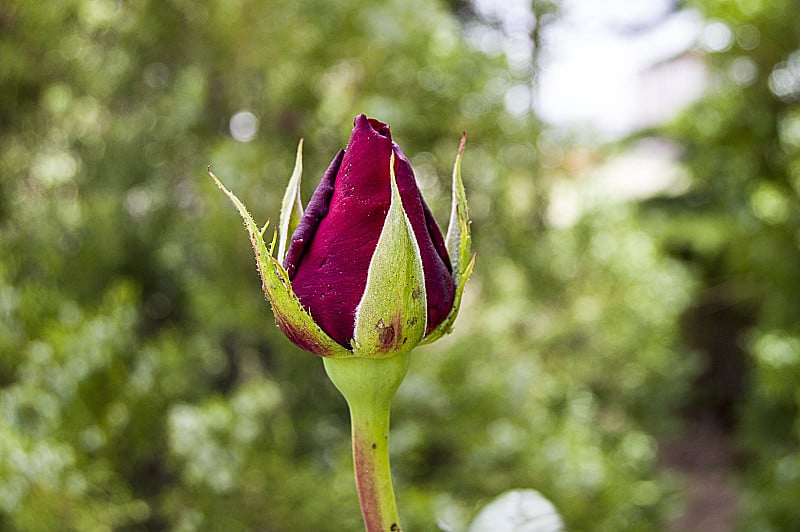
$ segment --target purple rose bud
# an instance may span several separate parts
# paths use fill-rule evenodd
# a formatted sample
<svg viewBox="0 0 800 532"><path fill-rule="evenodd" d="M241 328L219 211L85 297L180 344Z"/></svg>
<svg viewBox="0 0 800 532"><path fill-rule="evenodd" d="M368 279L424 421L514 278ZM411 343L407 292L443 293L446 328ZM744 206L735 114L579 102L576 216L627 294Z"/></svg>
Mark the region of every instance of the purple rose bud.
<svg viewBox="0 0 800 532"><path fill-rule="evenodd" d="M295 165L282 201L279 223L269 244L264 235L270 223L259 226L242 202L208 169L209 175L234 204L245 223L265 292L281 330L298 346L322 357L327 374L348 402L351 412L354 460L362 513L367 530L400 530L388 461L388 426L390 402L408 369L409 353L416 345L433 342L450 332L456 319L466 283L474 268L467 201L460 168L467 133L463 134L453 170L451 215L445 240L421 195L408 159L392 140L387 124L359 115L346 150L338 152L304 211L300 197L303 141L299 141Z"/></svg>
<svg viewBox="0 0 800 532"><path fill-rule="evenodd" d="M279 223L271 242L263 238L270 222L259 227L243 203L209 170L209 174L234 204L245 223L255 255L263 289L271 305L279 327L294 344L328 360L355 358L377 359L405 354L419 344L433 342L450 332L459 310L464 288L476 261L471 249L469 213L460 169L466 134L462 138L453 171L451 216L445 240L418 189L410 164L400 148L392 142L388 125L362 115L358 116L347 150L338 152L304 211L300 197L303 140L299 142L295 166L282 201Z"/></svg>
<svg viewBox="0 0 800 532"><path fill-rule="evenodd" d="M418 189L410 163L398 145L392 142L389 126L360 114L355 120L355 126L346 150L337 154L313 195L291 238L284 263L293 290L302 305L308 309L315 322L334 340L346 349L351 349L358 306L365 291L369 269L392 199L390 162L394 153L394 173L404 212L412 228L422 263L427 309L426 335L434 330L451 314L456 290L451 262L440 230Z"/></svg>

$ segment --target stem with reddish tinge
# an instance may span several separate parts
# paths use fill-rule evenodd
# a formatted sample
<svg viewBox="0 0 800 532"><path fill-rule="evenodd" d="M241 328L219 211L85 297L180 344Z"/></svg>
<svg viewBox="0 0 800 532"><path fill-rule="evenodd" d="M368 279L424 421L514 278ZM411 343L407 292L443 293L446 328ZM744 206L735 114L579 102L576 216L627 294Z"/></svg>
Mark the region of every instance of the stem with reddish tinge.
<svg viewBox="0 0 800 532"><path fill-rule="evenodd" d="M396 531L400 529L390 469L388 447L389 425L389 405L372 408L362 408L351 406L350 411L351 416L353 457L356 483L362 512L367 531L372 532Z"/></svg>
<svg viewBox="0 0 800 532"><path fill-rule="evenodd" d="M350 409L354 469L361 510L367 532L400 532L400 526L390 470L389 455L389 422L391 401L397 389L404 378L408 367L408 353L388 358L370 359L362 358L346 359L324 358L325 368L330 378L346 399Z"/></svg>

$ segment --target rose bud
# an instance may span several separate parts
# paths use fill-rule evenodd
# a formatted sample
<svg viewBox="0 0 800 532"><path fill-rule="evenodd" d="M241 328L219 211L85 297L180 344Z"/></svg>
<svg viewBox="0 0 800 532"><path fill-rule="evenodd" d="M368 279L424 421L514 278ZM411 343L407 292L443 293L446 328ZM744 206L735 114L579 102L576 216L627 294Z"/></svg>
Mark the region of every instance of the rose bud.
<svg viewBox="0 0 800 532"><path fill-rule="evenodd" d="M474 256L470 257L469 218L459 167L466 137L462 138L453 173L453 198L449 229L445 239L418 189L411 165L399 146L392 141L388 125L360 114L346 149L335 156L304 211L299 196L302 167L302 140L298 147L296 165L283 199L279 227L269 246L262 239L267 226L260 231L243 204L212 175L220 188L230 197L243 217L254 248L265 294L271 303L279 327L297 346L324 357L384 357L405 353L421 342L430 342L449 332L458 310L464 285L474 266ZM279 235L278 254L272 255Z"/></svg>

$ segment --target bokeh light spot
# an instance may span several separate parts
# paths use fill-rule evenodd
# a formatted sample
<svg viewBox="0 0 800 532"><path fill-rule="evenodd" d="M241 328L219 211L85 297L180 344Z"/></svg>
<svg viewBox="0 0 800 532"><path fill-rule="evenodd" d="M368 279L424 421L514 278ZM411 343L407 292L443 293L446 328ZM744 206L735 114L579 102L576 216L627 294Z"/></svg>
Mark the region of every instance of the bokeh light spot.
<svg viewBox="0 0 800 532"><path fill-rule="evenodd" d="M510 114L519 117L523 117L531 111L531 89L528 85L520 84L512 86L506 93L504 100L505 108Z"/></svg>
<svg viewBox="0 0 800 532"><path fill-rule="evenodd" d="M249 142L254 139L258 131L259 121L255 114L249 111L239 111L231 117L229 125L230 132L234 139L240 142Z"/></svg>
<svg viewBox="0 0 800 532"><path fill-rule="evenodd" d="M728 26L722 22L718 21L713 21L705 26L700 36L700 44L703 49L712 52L720 52L728 49L731 45L733 40L733 36L732 32Z"/></svg>

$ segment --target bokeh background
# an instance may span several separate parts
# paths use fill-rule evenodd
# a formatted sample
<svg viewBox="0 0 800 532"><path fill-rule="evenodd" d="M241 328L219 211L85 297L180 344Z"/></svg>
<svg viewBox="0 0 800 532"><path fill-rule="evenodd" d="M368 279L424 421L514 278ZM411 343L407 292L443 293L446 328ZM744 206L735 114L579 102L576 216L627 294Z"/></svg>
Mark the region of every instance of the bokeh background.
<svg viewBox="0 0 800 532"><path fill-rule="evenodd" d="M416 352L393 409L392 461L405 529L461 531L483 504L510 488L536 488L556 505L571 531L727 530L800 531L800 27L795 0L434 1L154 0L7 0L0 4L0 529L12 531L208 530L319 531L360 530L345 403L324 376L320 360L295 348L279 333L262 294L247 237L235 210L204 173L208 162L262 221L277 214L298 138L305 137L305 199L335 152L346 143L354 116L363 112L389 123L415 168L422 191L441 222L449 213L449 178L461 131L470 134L463 164L478 260L454 334Z"/></svg>

